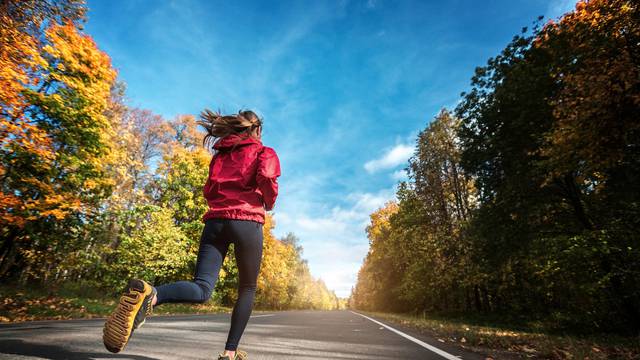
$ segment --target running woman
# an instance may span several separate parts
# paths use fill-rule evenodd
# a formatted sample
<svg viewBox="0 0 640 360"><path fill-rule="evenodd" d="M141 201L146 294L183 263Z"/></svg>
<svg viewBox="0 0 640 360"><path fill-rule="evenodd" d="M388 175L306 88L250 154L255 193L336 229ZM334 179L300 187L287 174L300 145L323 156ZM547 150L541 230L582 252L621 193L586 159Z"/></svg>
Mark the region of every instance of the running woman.
<svg viewBox="0 0 640 360"><path fill-rule="evenodd" d="M207 109L201 113L198 123L204 127L207 133L202 143L214 151L209 167L209 174L203 189L203 194L207 201L209 209L203 217L205 225L201 236L195 272L194 281L180 281L155 287L140 279L131 279L116 308L104 325L103 340L106 348L114 354L123 350L134 330L141 326L154 307L163 303L204 303L210 299L229 245L233 243L239 276L238 298L233 309L230 328L224 352L218 355L219 360L243 360L248 358L246 352L236 349L251 314L256 288L256 284L261 262L263 237L262 229L265 217L265 210L271 210L274 206L278 191L277 179L280 175L280 164L274 149L261 145L262 121L253 111L241 111L236 114L223 116Z"/></svg>

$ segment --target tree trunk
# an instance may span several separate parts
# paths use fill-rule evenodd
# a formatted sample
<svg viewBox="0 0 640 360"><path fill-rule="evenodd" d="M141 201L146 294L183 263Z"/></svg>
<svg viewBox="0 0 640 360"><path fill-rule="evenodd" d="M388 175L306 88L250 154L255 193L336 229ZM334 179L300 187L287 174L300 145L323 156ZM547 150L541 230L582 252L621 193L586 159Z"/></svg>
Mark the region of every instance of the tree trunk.
<svg viewBox="0 0 640 360"><path fill-rule="evenodd" d="M15 240L18 235L18 230L14 227L10 226L10 229L0 248L0 279L4 279L8 270L10 269L14 262L15 251Z"/></svg>
<svg viewBox="0 0 640 360"><path fill-rule="evenodd" d="M481 312L483 311L483 307L482 305L480 289L478 285L475 285L474 287L474 291L475 307L477 312Z"/></svg>
<svg viewBox="0 0 640 360"><path fill-rule="evenodd" d="M563 184L562 188L564 192L565 197L573 207L575 216L585 229L590 230L596 229L592 222L587 215L583 203L582 203L580 190L575 182L575 178L572 173L567 173L563 179Z"/></svg>

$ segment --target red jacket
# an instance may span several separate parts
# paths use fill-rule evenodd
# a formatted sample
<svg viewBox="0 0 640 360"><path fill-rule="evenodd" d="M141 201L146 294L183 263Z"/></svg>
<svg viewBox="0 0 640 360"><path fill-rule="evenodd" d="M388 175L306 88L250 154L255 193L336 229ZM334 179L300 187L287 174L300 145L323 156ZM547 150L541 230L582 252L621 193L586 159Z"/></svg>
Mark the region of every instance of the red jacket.
<svg viewBox="0 0 640 360"><path fill-rule="evenodd" d="M260 141L251 137L243 138L237 135L229 135L216 142L214 146L215 152L209 166L209 175L203 190L204 196L207 200L209 208L202 221L212 218L220 218L246 220L264 223L265 210L271 210L274 206L278 191L277 179L280 175L279 159L273 149L262 145Z"/></svg>

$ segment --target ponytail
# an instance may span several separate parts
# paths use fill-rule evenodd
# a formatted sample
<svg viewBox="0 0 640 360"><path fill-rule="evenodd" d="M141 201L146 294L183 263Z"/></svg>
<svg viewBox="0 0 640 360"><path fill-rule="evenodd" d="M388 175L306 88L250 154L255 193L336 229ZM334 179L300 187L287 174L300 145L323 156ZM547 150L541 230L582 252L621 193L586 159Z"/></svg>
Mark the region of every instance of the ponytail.
<svg viewBox="0 0 640 360"><path fill-rule="evenodd" d="M243 135L246 138L253 136L254 130L262 126L262 121L252 110L240 110L237 114L227 115L222 115L218 112L214 112L206 108L200 115L200 119L197 123L206 129L207 133L203 140L203 145L207 146L211 146L220 139L226 136L233 134Z"/></svg>

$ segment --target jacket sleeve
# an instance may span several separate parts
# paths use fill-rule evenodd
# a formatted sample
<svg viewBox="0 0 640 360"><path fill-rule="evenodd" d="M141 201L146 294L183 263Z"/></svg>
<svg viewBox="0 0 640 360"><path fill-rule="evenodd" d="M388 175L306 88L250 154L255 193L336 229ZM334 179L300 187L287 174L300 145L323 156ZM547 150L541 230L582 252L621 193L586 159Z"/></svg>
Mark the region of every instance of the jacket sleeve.
<svg viewBox="0 0 640 360"><path fill-rule="evenodd" d="M213 155L211 160L209 164L209 170L208 174L207 179L204 186L203 187L203 195L206 199L209 193L211 185L211 178L213 165L215 157L215 155Z"/></svg>
<svg viewBox="0 0 640 360"><path fill-rule="evenodd" d="M278 192L278 186L277 179L281 174L279 160L275 152L272 148L266 147L260 154L258 159L257 182L259 188L262 193L265 209L268 211L273 209Z"/></svg>

